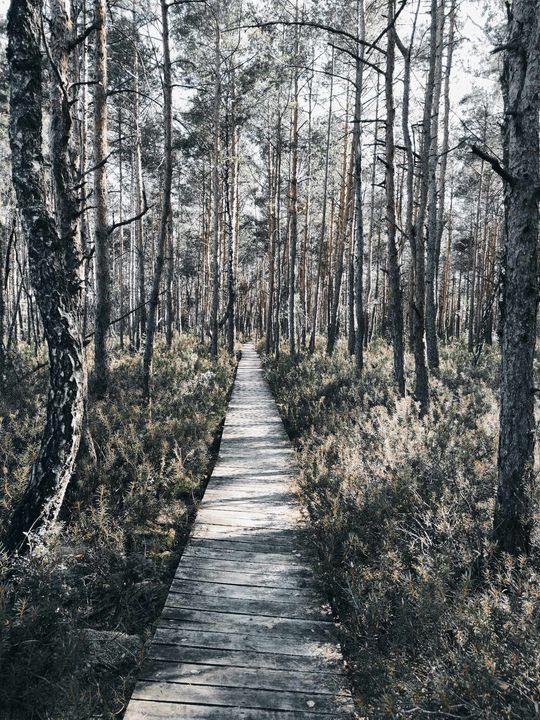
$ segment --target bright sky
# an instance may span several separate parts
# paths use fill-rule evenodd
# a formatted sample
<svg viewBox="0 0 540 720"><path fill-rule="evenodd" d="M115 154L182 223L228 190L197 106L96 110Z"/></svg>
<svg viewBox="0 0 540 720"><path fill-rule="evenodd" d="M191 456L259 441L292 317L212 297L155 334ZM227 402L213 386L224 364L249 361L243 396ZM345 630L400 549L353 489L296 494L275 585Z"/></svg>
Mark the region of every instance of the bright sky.
<svg viewBox="0 0 540 720"><path fill-rule="evenodd" d="M459 4L458 18L461 42L455 53L455 61L451 87L452 105L455 113L459 113L459 103L470 91L473 83L478 87L482 87L489 91L493 90L497 79L483 77L483 71L490 59L490 42L483 29L485 22L483 4L478 0L461 0ZM489 3L491 14L496 13L498 6L503 17L503 0L496 0ZM9 0L0 0L0 17L6 18ZM420 76L416 79L420 84L424 79Z"/></svg>

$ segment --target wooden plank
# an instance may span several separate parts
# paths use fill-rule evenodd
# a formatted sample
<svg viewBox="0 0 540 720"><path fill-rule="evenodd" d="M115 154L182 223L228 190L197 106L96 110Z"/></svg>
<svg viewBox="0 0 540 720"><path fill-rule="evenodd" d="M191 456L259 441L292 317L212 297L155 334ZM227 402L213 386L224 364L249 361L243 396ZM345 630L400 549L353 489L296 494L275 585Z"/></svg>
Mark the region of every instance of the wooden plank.
<svg viewBox="0 0 540 720"><path fill-rule="evenodd" d="M234 688L215 686L205 686L181 684L170 682L163 682L145 681L144 679L138 682L132 695L136 699L165 702L181 702L187 704L201 704L228 707L270 710L301 711L311 710L320 714L332 716L339 702L339 698L327 695L302 692L293 692L245 688Z"/></svg>
<svg viewBox="0 0 540 720"><path fill-rule="evenodd" d="M203 524L213 524L230 526L236 528L268 528L272 530L280 530L289 531L291 527L292 515L286 506L281 513L277 512L255 511L247 514L242 512L232 511L226 508L219 509L202 507L198 514L198 520Z"/></svg>
<svg viewBox="0 0 540 720"><path fill-rule="evenodd" d="M302 603L281 602L274 600L235 598L228 598L226 604L227 612L242 614L249 614L288 618L329 620L331 616L329 610L316 604L309 606L306 602ZM173 588L166 599L166 606L198 610L220 611L224 609L224 599L215 595L190 594L186 592L177 592Z"/></svg>
<svg viewBox="0 0 540 720"><path fill-rule="evenodd" d="M284 572L300 577L312 578L312 572L305 563L289 561L286 556L273 556L268 553L266 557L261 553L253 553L237 551L231 551L226 555L210 550L195 550L188 548L182 555L183 562L190 566L194 566L202 563L206 569L236 570L240 567L245 568L247 572L261 569L261 567L266 568L271 572ZM268 561L268 557L277 559L270 562Z"/></svg>
<svg viewBox="0 0 540 720"><path fill-rule="evenodd" d="M264 568L258 569L248 569L241 565L233 570L209 568L201 561L194 564L184 562L180 563L175 575L175 580L189 580L193 581L247 586L247 585L273 589L273 588L298 590L304 588L316 588L313 579L287 572L271 571Z"/></svg>
<svg viewBox="0 0 540 720"><path fill-rule="evenodd" d="M335 641L335 629L333 623L321 621L280 617L271 617L254 614L242 614L225 611L208 611L180 608L167 602L160 620L177 621L185 628L196 629L203 629L207 631L222 631L253 634L263 633L269 637L273 635L284 636L312 637L313 639Z"/></svg>
<svg viewBox="0 0 540 720"><path fill-rule="evenodd" d="M228 550L232 552L237 551L263 553L267 553L272 556L278 555L301 558L304 557L305 550L301 549L300 544L286 543L288 544L280 543L281 544L255 541L249 534L237 539L231 532L228 537L221 534L210 533L209 526L205 526L205 533L197 533L192 536L189 544L195 544L206 543L213 546L222 548L224 552Z"/></svg>
<svg viewBox="0 0 540 720"><path fill-rule="evenodd" d="M276 549L290 551L297 546L299 531L280 528L273 530L269 528L254 528L236 527L224 525L196 522L194 526L193 536L214 539L232 540L238 543L247 543L251 545L265 545L270 549Z"/></svg>
<svg viewBox="0 0 540 720"><path fill-rule="evenodd" d="M212 546L197 545L195 542L191 542L182 555L183 558L204 558L210 560L218 560L223 559L224 562L233 561L240 564L253 565L263 565L266 567L276 566L283 569L294 569L310 571L307 562L300 555L293 556L288 554L253 552L243 550L235 548L230 548L217 549Z"/></svg>
<svg viewBox="0 0 540 720"><path fill-rule="evenodd" d="M159 702L133 700L124 716L124 720L263 720L315 720L328 719L328 715L311 712L295 712L268 710L249 709L234 707L215 707L200 705L193 705ZM332 716L337 720L344 718L350 718L350 714L341 714L337 712Z"/></svg>
<svg viewBox="0 0 540 720"><path fill-rule="evenodd" d="M343 692L344 686L343 678L335 673L327 673L318 671L292 674L288 671L247 667L224 666L164 661L149 659L143 666L140 675L142 679L183 684L208 685L226 687L289 691L333 695Z"/></svg>
<svg viewBox="0 0 540 720"><path fill-rule="evenodd" d="M332 663L321 657L294 656L246 651L238 651L227 648L212 648L162 643L155 642L151 646L148 653L149 658L178 663L202 663L210 665L268 669L286 671L294 677L300 673L304 674L320 672L342 676L339 658Z"/></svg>
<svg viewBox="0 0 540 720"><path fill-rule="evenodd" d="M314 657L320 657L337 660L340 655L337 647L334 643L321 641L307 637L299 638L288 636L270 636L263 634L254 634L229 632L207 631L199 629L190 629L174 623L167 624L166 619L161 619L155 633L155 641L161 643L190 646L267 653L275 655Z"/></svg>
<svg viewBox="0 0 540 720"><path fill-rule="evenodd" d="M305 589L270 588L248 584L242 585L212 582L206 582L198 580L191 580L175 577L170 589L177 592L190 592L191 594L212 595L223 600L228 598L273 600L279 602L296 603L301 606L314 604L312 595L307 593Z"/></svg>

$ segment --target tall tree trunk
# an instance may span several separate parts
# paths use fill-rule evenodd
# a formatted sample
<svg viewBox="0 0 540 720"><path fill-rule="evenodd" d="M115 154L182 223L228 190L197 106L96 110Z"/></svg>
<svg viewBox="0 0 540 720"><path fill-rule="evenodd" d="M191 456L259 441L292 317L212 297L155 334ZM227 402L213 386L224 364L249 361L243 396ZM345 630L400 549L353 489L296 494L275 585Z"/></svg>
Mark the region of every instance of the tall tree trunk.
<svg viewBox="0 0 540 720"><path fill-rule="evenodd" d="M335 348L338 332L342 282L344 267L344 252L347 233L350 208L354 163L355 159L352 153L348 156L349 145L348 141L349 131L348 115L345 126L345 139L343 151L342 180L340 195L340 203L336 233L337 237L336 243L335 262L332 291L329 297L329 318L327 336L327 352L330 356ZM347 110L350 103L347 97Z"/></svg>
<svg viewBox="0 0 540 720"><path fill-rule="evenodd" d="M95 278L96 300L94 344L95 386L98 396L102 396L107 392L109 371L107 340L111 316L111 291L110 246L108 220L107 174L106 165L108 153L107 80L107 13L106 0L94 0L94 21L96 28L94 55L94 131L93 144L95 217Z"/></svg>
<svg viewBox="0 0 540 720"><path fill-rule="evenodd" d="M138 218L135 222L134 233L134 256L137 290L134 289L135 307L139 308L136 314L136 323L135 332L137 349L139 349L146 333L147 314L146 293L146 283L144 241L144 219L142 215L144 200L144 192L142 170L142 145L140 119L139 74L139 57L137 44L135 44L133 60L134 92L133 109L134 115L135 137L134 160L134 215ZM135 28L136 17L134 8L133 13L133 22Z"/></svg>
<svg viewBox="0 0 540 720"><path fill-rule="evenodd" d="M167 349L171 349L173 336L173 291L174 269L174 247L173 222L172 209L169 213L166 245L167 250L166 285L166 321L165 336Z"/></svg>
<svg viewBox="0 0 540 720"><path fill-rule="evenodd" d="M164 157L162 205L159 234L156 251L153 281L150 296L147 323L146 341L143 362L143 394L146 399L150 399L150 387L155 334L157 323L157 316L161 283L168 235L170 228L169 220L172 210L171 203L172 181L172 75L169 39L169 26L168 17L169 5L167 0L160 0L162 24L163 66L164 131Z"/></svg>
<svg viewBox="0 0 540 720"><path fill-rule="evenodd" d="M326 133L326 142L323 193L322 204L321 227L318 248L318 257L317 270L313 303L313 313L309 347L310 354L314 352L318 321L319 301L323 260L325 253L325 243L327 228L327 205L330 153L331 134L333 110L334 56L334 50L332 49L330 73L331 71L329 95L329 104Z"/></svg>
<svg viewBox="0 0 540 720"><path fill-rule="evenodd" d="M446 182L449 148L449 139L450 113L451 109L450 100L450 84L453 60L455 28L456 22L457 0L451 0L451 6L449 18L448 43L445 71L443 99L444 109L441 152L440 173L440 185L438 219L436 258L437 263L440 255L441 242L445 225L446 191Z"/></svg>
<svg viewBox="0 0 540 720"><path fill-rule="evenodd" d="M421 174L421 179L419 205L416 221L412 229L415 271L415 286L413 316L413 334L415 365L415 398L420 404L421 414L426 415L429 409L429 383L425 336L425 299L426 295L425 282L426 255L425 246L425 230L424 226L429 189L430 171L432 119L437 44L438 12L438 0L431 0L431 19L429 65L424 101L424 110L422 124L422 141L420 166Z"/></svg>
<svg viewBox="0 0 540 720"><path fill-rule="evenodd" d="M363 78L363 63L364 47L363 43L358 43L355 78L355 100L353 134L354 181L355 215L355 231L354 282L356 327L354 351L356 375L360 375L363 369L364 334L365 330L363 293L364 255L364 229L362 199L362 162L361 129ZM363 41L365 37L365 21L364 0L359 0L357 7L357 19L359 39Z"/></svg>
<svg viewBox="0 0 540 720"><path fill-rule="evenodd" d="M533 365L535 347L538 294L538 244L540 180L539 166L540 56L540 9L538 0L514 0L510 12L502 82L505 111L503 134L505 161L510 178L505 190L506 224L506 239L502 293L501 386L500 432L498 462L498 486L494 522L495 540L500 550L516 554L527 552L530 548L532 525L532 487L534 480L534 455L535 433Z"/></svg>
<svg viewBox="0 0 540 720"><path fill-rule="evenodd" d="M394 0L388 0L388 23L392 26L388 32L385 83L386 113L385 160L386 195L386 212L388 247L388 272L390 316L393 347L394 379L399 395L403 397L405 392L403 310L400 271L396 241L395 171L395 152L394 131L395 113L393 87L395 64L395 33L393 27L393 22L395 9Z"/></svg>
<svg viewBox="0 0 540 720"><path fill-rule="evenodd" d="M291 173L289 189L289 286L288 309L289 352L292 357L296 354L295 313L296 287L296 263L298 236L298 164L299 142L299 93L298 70L294 70L291 152ZM295 59L298 55L299 45L299 35L297 26L295 40ZM296 8L296 18L298 21L298 2Z"/></svg>
<svg viewBox="0 0 540 720"><path fill-rule="evenodd" d="M228 169L230 180L227 196L229 223L227 254L227 348L230 355L234 355L235 333L235 271L234 262L235 248L238 242L238 182L239 162L237 113L236 108L237 101L236 95L234 68L231 74L231 126L230 155Z"/></svg>
<svg viewBox="0 0 540 720"><path fill-rule="evenodd" d="M41 35L42 0L12 0L8 16L8 54L11 96L10 117L10 140L12 156L12 178L27 240L31 280L41 316L48 349L50 385L45 426L39 451L31 472L28 485L12 516L5 540L7 550L28 549L35 537L44 535L56 521L72 474L81 437L86 391L86 373L82 333L82 286L78 199L75 194L75 158L70 145L71 120L68 90L69 42L72 37L72 27L63 3L51 3L51 52L56 71L52 73L51 120L51 152L57 211L56 221L47 204L47 189L42 151L42 109L43 105Z"/></svg>
<svg viewBox="0 0 540 720"><path fill-rule="evenodd" d="M220 180L220 115L221 93L221 41L219 20L216 20L215 55L215 62L214 107L213 130L214 138L212 176L212 201L213 205L212 228L212 296L210 325L211 339L211 354L214 359L218 357L219 307L219 294L220 290L219 273L219 242L221 203ZM219 3L218 1L217 18L219 18Z"/></svg>
<svg viewBox="0 0 540 720"><path fill-rule="evenodd" d="M445 0L440 0L437 10L436 25L435 57L429 61L434 62L432 98L432 106L430 140L428 206L428 221L426 274L426 339L428 363L431 369L437 369L439 365L439 357L436 324L437 307L436 302L436 284L438 269L438 244L439 240L437 168L438 164L438 142L439 112L442 77L442 54L444 23L445 16L444 12Z"/></svg>
<svg viewBox="0 0 540 720"><path fill-rule="evenodd" d="M270 142L268 145L268 182L269 194L268 217L268 284L265 343L265 351L268 355L272 349L273 331L274 295L275 279L275 265L277 224L276 220L277 216L276 204L277 198L277 181L278 155L279 149L278 146L274 154ZM274 163L272 160L274 156Z"/></svg>

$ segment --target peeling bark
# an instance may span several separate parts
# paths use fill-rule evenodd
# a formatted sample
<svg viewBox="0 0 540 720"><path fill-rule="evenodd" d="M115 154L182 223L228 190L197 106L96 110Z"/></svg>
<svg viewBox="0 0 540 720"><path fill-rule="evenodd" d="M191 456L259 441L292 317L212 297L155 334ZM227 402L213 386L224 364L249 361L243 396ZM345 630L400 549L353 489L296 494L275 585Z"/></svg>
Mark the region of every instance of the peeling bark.
<svg viewBox="0 0 540 720"><path fill-rule="evenodd" d="M8 16L8 54L11 96L9 133L12 156L12 176L25 234L27 239L31 280L40 312L48 348L50 383L46 421L40 448L25 491L14 511L5 540L8 550L27 550L33 542L49 531L57 519L74 466L82 432L86 391L86 375L81 327L82 321L82 287L78 200L73 191L75 172L74 157L70 147L71 118L68 91L69 54L68 45L72 30L64 4L52 3L51 50L56 68L52 76L51 152L57 211L55 218L48 205L42 150L42 103L43 99L41 37L41 0L12 0Z"/></svg>

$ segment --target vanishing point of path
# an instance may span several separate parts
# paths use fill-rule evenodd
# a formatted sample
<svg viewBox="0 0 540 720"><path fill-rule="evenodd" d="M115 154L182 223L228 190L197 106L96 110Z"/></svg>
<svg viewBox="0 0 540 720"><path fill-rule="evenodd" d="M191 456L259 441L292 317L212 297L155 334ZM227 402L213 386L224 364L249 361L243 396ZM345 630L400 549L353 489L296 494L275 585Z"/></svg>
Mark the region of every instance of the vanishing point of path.
<svg viewBox="0 0 540 720"><path fill-rule="evenodd" d="M192 533L177 570L143 668L125 716L125 720L332 720L352 718L352 704L342 670L343 663L331 617L323 609L302 544L298 510L290 488L292 449L262 371L260 361L252 345L244 346L224 428L219 457L197 516Z"/></svg>

